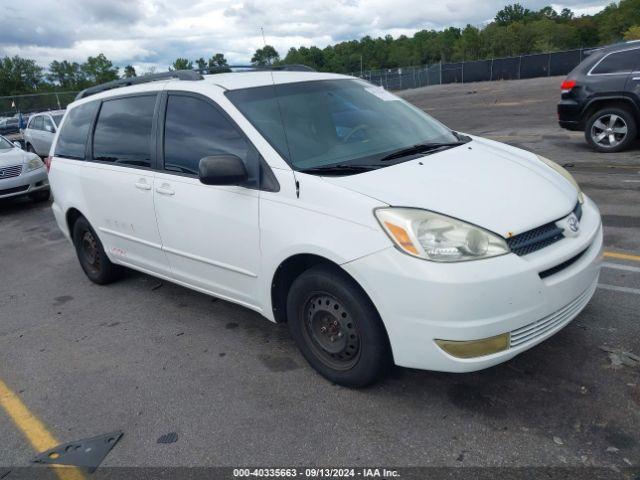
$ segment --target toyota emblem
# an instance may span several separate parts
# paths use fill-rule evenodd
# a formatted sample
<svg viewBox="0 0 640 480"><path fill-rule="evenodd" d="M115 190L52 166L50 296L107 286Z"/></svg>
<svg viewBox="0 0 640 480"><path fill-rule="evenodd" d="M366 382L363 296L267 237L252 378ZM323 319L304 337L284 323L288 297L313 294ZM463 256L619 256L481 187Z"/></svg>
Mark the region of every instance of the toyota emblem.
<svg viewBox="0 0 640 480"><path fill-rule="evenodd" d="M578 232L579 228L579 221L575 215L572 215L567 218L567 224L569 228L572 232Z"/></svg>

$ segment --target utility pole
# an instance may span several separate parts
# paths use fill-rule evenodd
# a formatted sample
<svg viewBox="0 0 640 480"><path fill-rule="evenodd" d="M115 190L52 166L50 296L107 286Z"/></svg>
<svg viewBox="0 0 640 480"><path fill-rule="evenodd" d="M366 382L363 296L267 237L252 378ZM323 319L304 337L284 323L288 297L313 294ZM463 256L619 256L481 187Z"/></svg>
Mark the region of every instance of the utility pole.
<svg viewBox="0 0 640 480"><path fill-rule="evenodd" d="M360 76L362 79L363 75L363 57L361 53L360 58Z"/></svg>

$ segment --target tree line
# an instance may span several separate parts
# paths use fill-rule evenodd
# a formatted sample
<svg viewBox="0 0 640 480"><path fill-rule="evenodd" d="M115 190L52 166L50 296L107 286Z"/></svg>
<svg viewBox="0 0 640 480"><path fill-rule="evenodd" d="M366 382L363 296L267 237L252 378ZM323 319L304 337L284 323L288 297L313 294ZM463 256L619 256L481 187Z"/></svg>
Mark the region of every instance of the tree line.
<svg viewBox="0 0 640 480"><path fill-rule="evenodd" d="M485 59L596 46L626 40L640 39L640 0L620 0L594 15L575 16L571 10L565 8L559 12L549 6L533 12L519 4L507 5L496 14L492 22L480 27L469 25L463 28L451 27L440 30L420 30L412 36L373 38L369 36L324 47L292 47L282 58L273 46L267 45L256 50L251 60L253 65L305 64L321 71L346 73L364 70ZM123 77L134 77L139 74L132 65L125 65L121 71L103 53L87 58L86 62L53 61L46 70L34 61L17 56L0 58L0 96L27 93L69 90L77 90ZM174 70L193 69L211 73L229 71L229 65L223 53L217 53L208 59L202 57L195 60L177 58L169 68ZM144 74L154 73L153 68Z"/></svg>

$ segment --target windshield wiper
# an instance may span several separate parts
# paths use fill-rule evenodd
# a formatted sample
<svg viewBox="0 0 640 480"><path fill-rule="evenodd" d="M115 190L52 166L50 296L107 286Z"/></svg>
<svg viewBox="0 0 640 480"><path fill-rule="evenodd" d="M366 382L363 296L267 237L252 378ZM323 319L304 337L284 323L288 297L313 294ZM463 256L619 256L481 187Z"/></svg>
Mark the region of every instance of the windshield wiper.
<svg viewBox="0 0 640 480"><path fill-rule="evenodd" d="M365 172L380 168L380 165L361 165L355 164L351 165L341 164L331 165L313 167L299 170L302 172L311 174L332 175L347 175Z"/></svg>
<svg viewBox="0 0 640 480"><path fill-rule="evenodd" d="M387 161L413 155L435 151L444 148L449 148L461 145L468 142L459 141L461 142L435 143L418 144L395 151L381 158L380 161Z"/></svg>

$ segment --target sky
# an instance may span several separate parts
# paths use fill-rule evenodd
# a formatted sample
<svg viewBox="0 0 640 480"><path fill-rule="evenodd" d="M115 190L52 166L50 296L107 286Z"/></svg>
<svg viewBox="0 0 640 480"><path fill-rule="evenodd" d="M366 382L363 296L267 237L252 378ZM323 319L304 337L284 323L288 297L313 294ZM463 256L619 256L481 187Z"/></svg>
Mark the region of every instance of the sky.
<svg viewBox="0 0 640 480"><path fill-rule="evenodd" d="M402 34L411 35L421 29L441 29L449 26L484 25L510 0L300 0L57 0L0 0L0 57L17 55L33 59L45 68L53 60L85 61L87 57L103 53L118 66L132 64L139 73L150 69L165 70L178 56L194 60L200 57L208 58L216 53L223 53L231 64L247 64L256 48L263 46L262 27L266 43L274 46L283 57L290 47L315 45L321 47L341 41L361 38L366 35L377 37L389 34L396 37ZM577 14L593 14L605 7L608 0L564 0L562 4L551 3L559 12L564 6L570 8ZM546 0L519 1L530 10L537 10L549 4Z"/></svg>

